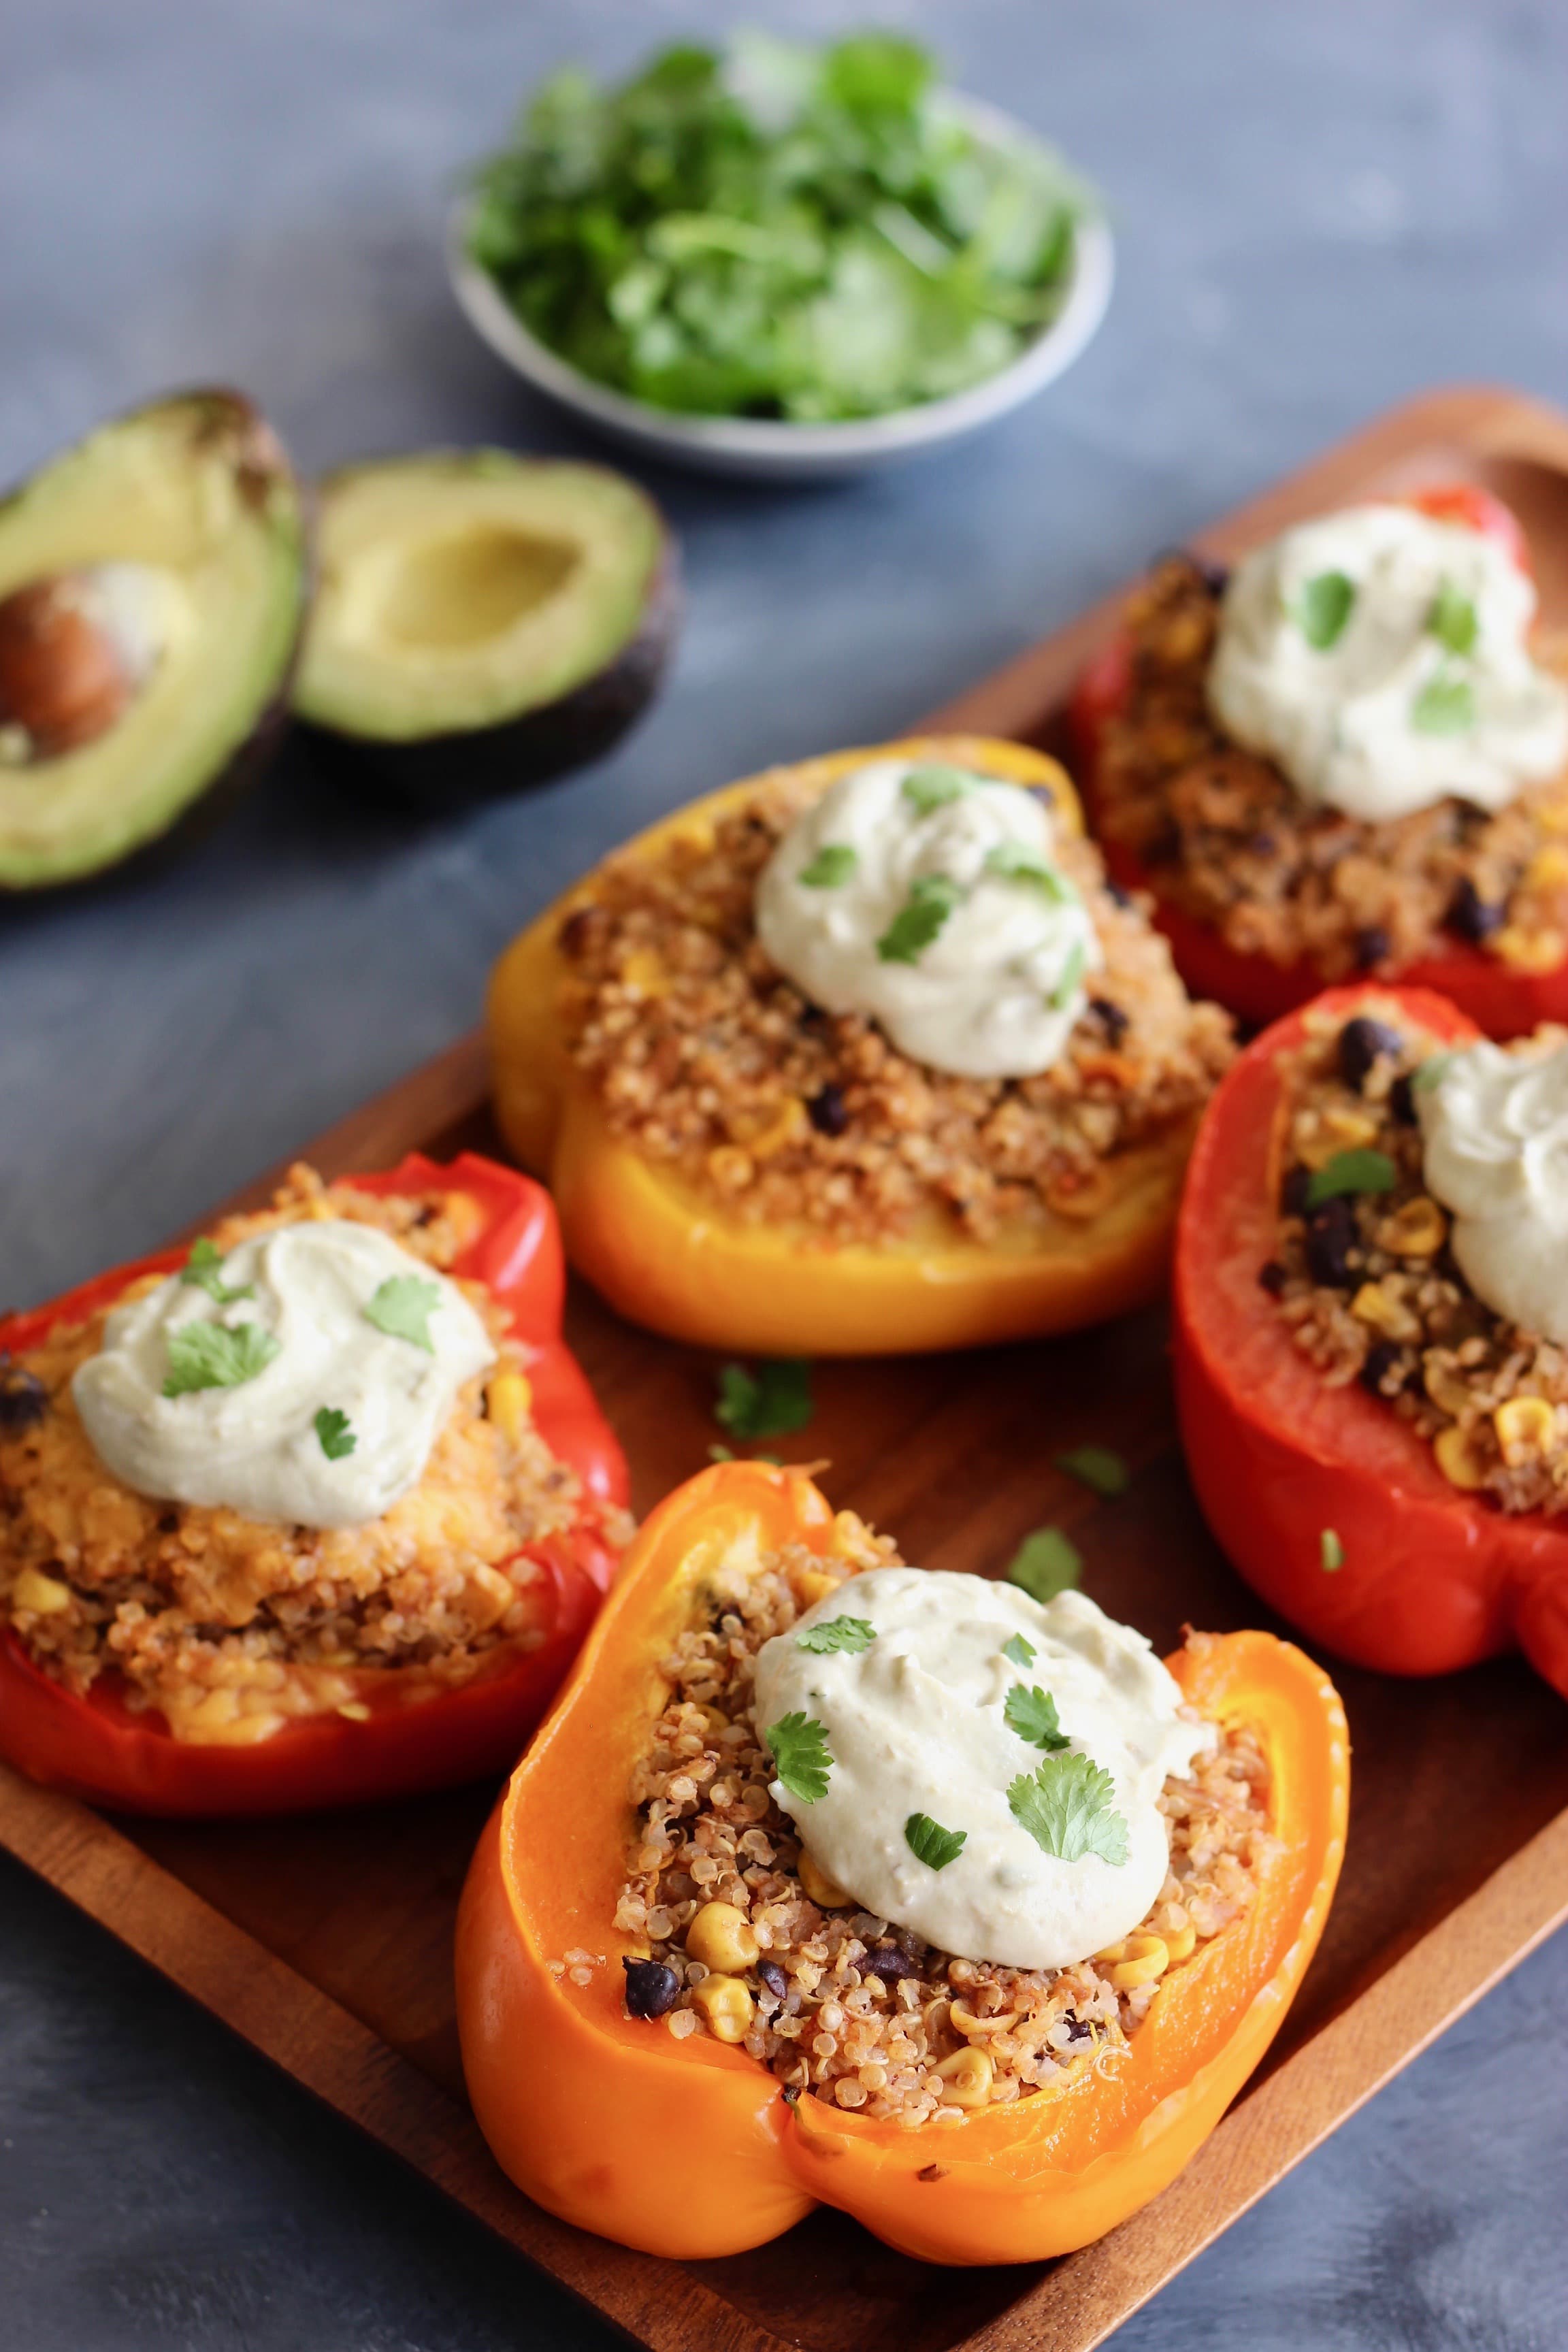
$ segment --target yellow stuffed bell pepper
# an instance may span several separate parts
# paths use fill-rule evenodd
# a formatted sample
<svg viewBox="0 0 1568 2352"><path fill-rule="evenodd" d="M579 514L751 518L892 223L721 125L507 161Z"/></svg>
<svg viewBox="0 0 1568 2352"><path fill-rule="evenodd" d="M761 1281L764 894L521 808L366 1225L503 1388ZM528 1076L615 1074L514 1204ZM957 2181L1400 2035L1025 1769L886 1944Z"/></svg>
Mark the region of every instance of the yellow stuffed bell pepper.
<svg viewBox="0 0 1568 2352"><path fill-rule="evenodd" d="M556 1708L518 1768L479 1843L460 1908L456 1951L458 2012L467 2081L480 2126L508 2176L550 2212L629 2246L681 2260L725 2256L776 2237L820 2202L846 2210L901 2252L950 2265L1039 2261L1088 2244L1144 2205L1192 2158L1268 2049L1315 1949L1337 1882L1346 1828L1350 1747L1342 1708L1328 1678L1300 1650L1265 1632L1194 1638L1168 1664L1191 1706L1254 1742L1267 1780L1250 1899L1194 1942L1191 1913L1096 1957L1101 2023L1055 2034L1061 2060L1043 2087L1005 2099L1003 2042L972 2040L935 2070L962 2109L915 2121L868 2111L864 2090L834 2104L819 2029L845 2036L856 2002L875 2028L949 2010L944 2038L1006 2031L1011 2020L963 2009L951 1961L940 1986L887 1982L931 1971L941 1958L909 1945L874 1985L885 1949L849 1946L865 1995L844 1995L802 1969L855 1908L801 1853L800 1885L816 1906L789 1949L760 1947L739 1911L718 1901L658 1925L711 1964L682 2011L643 1999L643 1975L666 1976L643 1936L616 1925L625 1885L659 1806L633 1811L659 1721L672 1722L671 1653L732 1609L744 1580L784 1571L800 1606L856 1608L856 1575L877 1563L874 1538L801 1473L748 1462L710 1469L678 1490L647 1520ZM741 1861L763 1850L781 1867L779 1817L756 1813L734 1740L751 1738L732 1689L679 1710L673 1813L692 1815L711 1789L711 1824L684 1822L700 1846L728 1814ZM770 1982L806 1989L794 2088L741 2041L741 2027L761 2023ZM1142 1987L1130 2035L1107 2016L1105 1985ZM704 1894L721 1885L722 1837L706 1845ZM1015 2021L1025 1986L1005 1974Z"/></svg>
<svg viewBox="0 0 1568 2352"><path fill-rule="evenodd" d="M1176 1205L1198 1106L1102 1162L1093 1183L981 1240L934 1202L883 1239L840 1242L804 1221L767 1219L730 1205L667 1157L655 1157L618 1129L573 1054L569 1014L574 977L561 944L563 926L595 908L605 882L596 871L571 890L512 943L495 968L489 1002L497 1118L511 1152L551 1184L572 1261L623 1315L658 1332L699 1345L775 1356L902 1353L977 1345L1077 1328L1146 1303L1164 1284ZM1082 814L1069 782L1057 762L1025 746L979 737L923 738L832 755L738 782L690 804L637 837L616 863L710 848L717 827L768 787L803 785L814 793L874 761L894 758L950 763L1047 795L1057 836L1081 841Z"/></svg>

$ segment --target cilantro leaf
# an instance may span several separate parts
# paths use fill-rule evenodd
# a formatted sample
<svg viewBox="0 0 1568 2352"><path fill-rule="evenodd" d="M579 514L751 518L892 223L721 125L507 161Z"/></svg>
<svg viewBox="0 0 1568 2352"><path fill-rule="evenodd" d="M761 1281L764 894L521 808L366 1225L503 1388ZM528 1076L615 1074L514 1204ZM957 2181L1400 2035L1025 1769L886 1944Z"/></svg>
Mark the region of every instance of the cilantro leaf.
<svg viewBox="0 0 1568 2352"><path fill-rule="evenodd" d="M1058 979L1050 992L1048 1001L1052 1010L1059 1012L1066 1010L1083 976L1086 961L1086 950L1080 939L1073 941Z"/></svg>
<svg viewBox="0 0 1568 2352"><path fill-rule="evenodd" d="M1053 1751L1069 1746L1068 1737L1061 1732L1054 1696L1038 1686L1028 1687L1016 1683L1008 1692L1003 1714L1008 1727L1031 1745Z"/></svg>
<svg viewBox="0 0 1568 2352"><path fill-rule="evenodd" d="M927 1814L916 1811L909 1817L904 1827L905 1840L916 1858L934 1871L940 1871L957 1857L966 1843L968 1832L946 1830Z"/></svg>
<svg viewBox="0 0 1568 2352"><path fill-rule="evenodd" d="M1007 1800L1013 1816L1047 1854L1070 1863L1093 1854L1113 1866L1124 1866L1130 1852L1128 1822L1111 1807L1116 1790L1112 1776L1076 1751L1045 1758L1034 1773L1018 1776L1008 1787Z"/></svg>
<svg viewBox="0 0 1568 2352"><path fill-rule="evenodd" d="M1310 1210L1338 1195L1381 1194L1393 1190L1397 1177L1393 1160L1384 1152L1369 1149L1354 1149L1335 1153L1325 1164L1312 1172L1307 1188L1306 1205Z"/></svg>
<svg viewBox="0 0 1568 2352"><path fill-rule="evenodd" d="M365 1318L386 1335L404 1339L433 1354L434 1347L428 1332L428 1318L441 1301L438 1285L413 1276L390 1277L381 1284L363 1311Z"/></svg>
<svg viewBox="0 0 1568 2352"><path fill-rule="evenodd" d="M1088 1443L1053 1457L1056 1468L1073 1477L1102 1498L1111 1499L1127 1493L1132 1475L1122 1457L1111 1448Z"/></svg>
<svg viewBox="0 0 1568 2352"><path fill-rule="evenodd" d="M334 1461L346 1458L356 1451L358 1440L345 1413L339 1410L323 1407L315 1414L313 1425L323 1453L328 1459Z"/></svg>
<svg viewBox="0 0 1568 2352"><path fill-rule="evenodd" d="M1075 905L1080 903L1079 892L1066 877L1019 842L1009 840L995 845L985 854L985 870L1003 879L1014 880L1038 888L1057 905Z"/></svg>
<svg viewBox="0 0 1568 2352"><path fill-rule="evenodd" d="M1321 1535L1321 1566L1325 1572L1336 1572L1343 1567L1345 1556L1342 1541L1335 1529L1324 1528Z"/></svg>
<svg viewBox="0 0 1568 2352"><path fill-rule="evenodd" d="M231 1328L213 1322L194 1321L171 1330L168 1342L170 1371L163 1385L163 1394L169 1398L214 1388L234 1388L255 1379L279 1352L279 1339L252 1322Z"/></svg>
<svg viewBox="0 0 1568 2352"><path fill-rule="evenodd" d="M804 1359L760 1360L754 1373L735 1363L723 1368L719 1376L719 1397L714 1408L715 1419L743 1442L791 1433L806 1426L814 1416L811 1391L811 1365Z"/></svg>
<svg viewBox="0 0 1568 2352"><path fill-rule="evenodd" d="M1415 732L1444 738L1468 732L1476 722L1475 695L1469 681L1441 670L1433 676L1416 697L1411 708L1411 726Z"/></svg>
<svg viewBox="0 0 1568 2352"><path fill-rule="evenodd" d="M1427 617L1427 628L1452 654L1463 656L1473 650L1479 629L1479 617L1475 603L1461 592L1453 582L1444 579Z"/></svg>
<svg viewBox="0 0 1568 2352"><path fill-rule="evenodd" d="M1062 1530L1047 1527L1033 1531L1022 1543L1006 1570L1006 1579L1030 1594L1037 1601L1044 1604L1063 1591L1078 1587L1081 1578L1082 1557Z"/></svg>
<svg viewBox="0 0 1568 2352"><path fill-rule="evenodd" d="M962 887L942 874L918 876L910 887L909 898L876 946L880 961L913 963L939 935L963 896Z"/></svg>
<svg viewBox="0 0 1568 2352"><path fill-rule="evenodd" d="M775 1776L784 1788L804 1802L816 1803L826 1793L833 1758L827 1748L825 1726L799 1711L791 1712L765 1729L761 1736L773 1759Z"/></svg>
<svg viewBox="0 0 1568 2352"><path fill-rule="evenodd" d="M819 1655L838 1653L856 1654L863 1653L876 1638L876 1628L867 1621L845 1613L820 1622L797 1638L796 1647Z"/></svg>
<svg viewBox="0 0 1568 2352"><path fill-rule="evenodd" d="M226 1305L255 1297L255 1286L230 1286L223 1282L221 1272L225 1258L209 1238L204 1237L194 1243L185 1265L179 1274L179 1282L202 1288L218 1304Z"/></svg>
<svg viewBox="0 0 1568 2352"><path fill-rule="evenodd" d="M1295 616L1310 645L1317 650L1327 651L1337 642L1347 624L1356 598L1355 583L1344 572L1331 569L1305 582Z"/></svg>
<svg viewBox="0 0 1568 2352"><path fill-rule="evenodd" d="M973 792L979 780L973 774L948 764L932 762L912 766L902 781L901 793L921 815L930 814L937 809Z"/></svg>
<svg viewBox="0 0 1568 2352"><path fill-rule="evenodd" d="M1037 1653L1034 1645L1020 1634L1014 1634L1003 1646L1001 1654L1016 1665L1026 1670L1033 1663Z"/></svg>
<svg viewBox="0 0 1568 2352"><path fill-rule="evenodd" d="M851 845L826 843L796 877L801 885L813 888L834 888L845 885L858 866L858 853Z"/></svg>
<svg viewBox="0 0 1568 2352"><path fill-rule="evenodd" d="M1411 1075L1411 1085L1414 1091L1422 1092L1432 1090L1439 1085L1455 1056L1453 1052L1438 1052L1427 1056Z"/></svg>

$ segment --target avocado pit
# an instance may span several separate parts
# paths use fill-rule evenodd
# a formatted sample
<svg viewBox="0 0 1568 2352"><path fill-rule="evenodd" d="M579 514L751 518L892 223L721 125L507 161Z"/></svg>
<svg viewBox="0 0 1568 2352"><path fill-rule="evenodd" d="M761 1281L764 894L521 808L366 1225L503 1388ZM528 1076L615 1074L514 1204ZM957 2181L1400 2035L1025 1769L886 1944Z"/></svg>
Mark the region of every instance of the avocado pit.
<svg viewBox="0 0 1568 2352"><path fill-rule="evenodd" d="M164 575L142 564L113 562L59 572L26 583L0 600L0 761L11 767L37 765L96 741L118 722L155 669L169 635L171 587Z"/></svg>

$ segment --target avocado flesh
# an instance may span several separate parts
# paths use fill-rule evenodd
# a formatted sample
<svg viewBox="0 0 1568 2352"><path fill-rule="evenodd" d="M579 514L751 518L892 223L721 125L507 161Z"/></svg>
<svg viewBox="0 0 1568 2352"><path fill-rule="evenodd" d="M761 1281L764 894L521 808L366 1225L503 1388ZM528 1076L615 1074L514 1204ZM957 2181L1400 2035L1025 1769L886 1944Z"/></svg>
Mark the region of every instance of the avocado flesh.
<svg viewBox="0 0 1568 2352"><path fill-rule="evenodd" d="M38 579L128 566L142 582L156 643L144 675L121 714L96 740L47 759L0 764L0 889L34 889L88 878L163 836L221 783L237 782L285 688L301 627L307 579L305 529L298 492L282 450L255 410L236 394L180 394L109 424L32 477L0 505L0 599Z"/></svg>
<svg viewBox="0 0 1568 2352"><path fill-rule="evenodd" d="M299 715L343 741L406 794L454 803L540 781L605 750L650 698L673 636L676 606L670 540L658 511L635 485L605 467L479 451L431 453L347 469L321 486L321 576L295 698ZM437 750L439 764L423 767L418 753Z"/></svg>

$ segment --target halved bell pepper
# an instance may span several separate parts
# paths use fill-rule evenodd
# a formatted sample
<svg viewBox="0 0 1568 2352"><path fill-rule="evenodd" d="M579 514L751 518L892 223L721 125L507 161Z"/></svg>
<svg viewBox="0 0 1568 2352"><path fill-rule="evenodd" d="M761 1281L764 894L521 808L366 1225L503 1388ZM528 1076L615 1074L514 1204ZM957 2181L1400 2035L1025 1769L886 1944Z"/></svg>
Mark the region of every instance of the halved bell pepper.
<svg viewBox="0 0 1568 2352"><path fill-rule="evenodd" d="M1451 1003L1426 992L1366 984L1329 992L1262 1034L1232 1067L1207 1109L1194 1153L1177 1234L1174 1349L1177 1394L1188 1468L1206 1518L1232 1562L1268 1602L1316 1643L1375 1670L1415 1676L1448 1672L1519 1645L1545 1677L1568 1696L1568 1527L1540 1515L1510 1515L1448 1483L1428 1445L1391 1406L1356 1384L1331 1387L1297 1347L1258 1274L1276 1255L1286 1115L1280 1062L1300 1045L1308 1011L1340 1024L1359 1013L1394 1012L1452 1044L1471 1043L1479 1032Z"/></svg>
<svg viewBox="0 0 1568 2352"><path fill-rule="evenodd" d="M1238 1633L1169 1661L1191 1700L1214 1716L1256 1726L1270 1762L1276 1850L1265 1863L1256 1902L1166 1980L1113 2074L1086 2059L1055 2089L914 2132L805 2096L786 2100L776 2077L742 2049L625 2014L622 1958L637 1948L612 1926L632 1830L631 1774L667 1694L658 1665L680 1628L706 1622L713 1569L798 1543L823 1554L834 1535L833 1508L805 1474L748 1462L708 1470L673 1493L646 1524L560 1702L515 1773L477 1849L462 1902L457 1944L458 2011L467 2080L480 2127L510 2179L551 2212L630 2246L680 2259L726 2255L773 2239L820 2202L842 2209L902 2252L953 2265L1041 2260L1089 2243L1150 2200L1194 2155L1264 2053L1312 1956L1337 1880L1345 1831L1349 1763L1345 1719L1331 1685L1299 1650L1265 1633ZM607 1958L581 1987L549 1966L574 1948Z"/></svg>
<svg viewBox="0 0 1568 2352"><path fill-rule="evenodd" d="M559 1007L568 971L556 942L563 920L594 897L591 874L517 938L497 965L488 1000L498 1122L511 1150L551 1182L572 1262L631 1320L695 1344L782 1356L921 1352L1065 1330L1112 1317L1158 1295L1168 1265L1171 1228L1193 1124L1118 1157L1119 1190L1092 1220L1055 1219L1046 1239L981 1242L961 1236L933 1213L929 1228L883 1246L829 1244L807 1229L759 1225L728 1214L674 1171L613 1135L588 1084L573 1069ZM813 760L803 772L824 785L873 759L900 755L951 761L1051 792L1056 824L1069 836L1082 833L1081 809L1057 762L1024 746L984 738L921 738ZM750 799L769 777L759 775L702 798L642 833L630 847L654 855L680 835L710 837L715 821Z"/></svg>
<svg viewBox="0 0 1568 2352"><path fill-rule="evenodd" d="M1162 870L1146 866L1137 850L1107 833L1097 802L1097 773L1104 730L1124 707L1131 687L1131 647L1126 635L1119 633L1087 667L1071 698L1068 714L1078 776L1110 873L1126 888L1151 893L1154 901L1153 921L1170 942L1177 968L1193 995L1218 1002L1251 1027L1275 1021L1317 994L1324 985L1322 973L1305 961L1289 965L1229 946L1219 929L1167 898ZM1448 997L1489 1035L1500 1039L1528 1034L1543 1022L1568 1020L1568 960L1544 973L1512 968L1500 958L1456 939L1396 972L1396 984L1433 990ZM1501 502L1479 488L1458 483L1416 494L1408 502L1435 517L1498 539L1521 570L1530 570L1529 550L1518 520Z"/></svg>
<svg viewBox="0 0 1568 2352"><path fill-rule="evenodd" d="M606 1506L625 1506L629 1489L624 1456L561 1332L565 1266L549 1196L525 1176L468 1152L445 1167L414 1154L391 1171L342 1180L374 1194L465 1193L481 1208L483 1225L449 1270L458 1277L481 1281L510 1313L512 1330L528 1347L534 1423L546 1442L584 1480L584 1509L572 1530L527 1549L548 1576L552 1599L544 1641L521 1656L502 1645L468 1685L419 1698L399 1667L349 1670L365 1720L335 1713L297 1718L253 1746L175 1739L160 1714L129 1709L120 1676L107 1670L79 1697L36 1664L14 1631L0 1634L0 1755L33 1779L119 1811L185 1817L273 1813L342 1805L449 1786L505 1769L554 1693L610 1583L617 1560L605 1530ZM56 1326L97 1313L143 1275L171 1273L188 1255L184 1248L164 1251L103 1275L43 1306L0 1320L0 1355L35 1348Z"/></svg>

